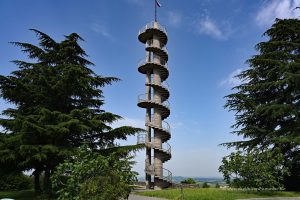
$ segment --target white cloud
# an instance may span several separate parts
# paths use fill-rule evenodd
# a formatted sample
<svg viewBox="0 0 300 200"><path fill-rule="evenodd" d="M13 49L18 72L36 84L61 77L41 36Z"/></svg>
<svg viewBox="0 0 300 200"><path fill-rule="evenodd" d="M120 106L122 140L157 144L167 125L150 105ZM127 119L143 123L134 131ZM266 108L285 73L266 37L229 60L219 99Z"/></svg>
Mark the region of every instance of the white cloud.
<svg viewBox="0 0 300 200"><path fill-rule="evenodd" d="M130 126L138 128L145 128L145 121L142 119L137 119L125 117L126 118L122 118L124 119L119 120L112 125L113 128L124 126Z"/></svg>
<svg viewBox="0 0 300 200"><path fill-rule="evenodd" d="M239 74L244 70L241 68L239 68L235 70L228 75L228 77L220 82L220 86L225 86L234 87L239 85L243 82L238 78L235 76Z"/></svg>
<svg viewBox="0 0 300 200"><path fill-rule="evenodd" d="M290 18L295 18L299 16L300 14L298 9L295 10L296 6L300 6L300 0L269 0L264 3L258 12L255 19L258 25L261 26L270 25L275 22L273 21L277 18L283 19Z"/></svg>
<svg viewBox="0 0 300 200"><path fill-rule="evenodd" d="M98 34L99 34L107 38L108 38L112 39L112 35L109 32L108 28L103 24L96 23L92 23L91 28L92 30Z"/></svg>
<svg viewBox="0 0 300 200"><path fill-rule="evenodd" d="M210 17L206 16L206 17L201 19L196 22L196 32L201 35L206 35L215 38L215 39L226 40L232 32L231 26L229 23L223 22L222 24L218 24L213 20Z"/></svg>
<svg viewBox="0 0 300 200"><path fill-rule="evenodd" d="M167 14L168 23L172 26L174 27L178 27L180 26L182 21L182 17L181 13L180 13L176 11L169 11Z"/></svg>

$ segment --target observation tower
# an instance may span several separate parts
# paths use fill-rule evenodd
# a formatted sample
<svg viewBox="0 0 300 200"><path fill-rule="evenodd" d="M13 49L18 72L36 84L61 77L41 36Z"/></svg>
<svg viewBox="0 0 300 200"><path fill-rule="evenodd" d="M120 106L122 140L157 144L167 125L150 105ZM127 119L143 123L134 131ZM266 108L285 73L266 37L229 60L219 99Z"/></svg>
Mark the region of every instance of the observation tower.
<svg viewBox="0 0 300 200"><path fill-rule="evenodd" d="M147 24L144 28L139 31L138 40L145 45L146 57L138 63L138 71L146 76L146 81L145 85L146 93L138 96L138 107L146 109L146 117L145 122L146 130L146 134L142 134L138 135L138 144L145 144L146 148L145 173L146 175L146 187L149 189L161 189L169 187L172 183L172 173L163 167L164 163L171 159L171 147L167 142L171 137L170 126L165 120L170 116L170 109L168 99L170 95L167 82L166 81L169 75L168 64L167 66L168 58L168 52L166 46L168 39L167 33L165 28L159 24L155 16L155 21Z"/></svg>

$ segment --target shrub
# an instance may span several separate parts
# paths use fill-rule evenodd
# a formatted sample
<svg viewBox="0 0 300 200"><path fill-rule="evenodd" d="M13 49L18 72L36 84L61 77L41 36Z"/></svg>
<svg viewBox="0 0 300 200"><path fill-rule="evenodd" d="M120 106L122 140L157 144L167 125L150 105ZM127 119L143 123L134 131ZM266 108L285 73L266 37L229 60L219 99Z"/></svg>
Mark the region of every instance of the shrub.
<svg viewBox="0 0 300 200"><path fill-rule="evenodd" d="M188 178L180 182L183 184L196 184L196 181L195 180L191 178Z"/></svg>
<svg viewBox="0 0 300 200"><path fill-rule="evenodd" d="M1 179L0 180L0 191L4 191L19 190L24 190L32 188L33 185L32 178L23 174L22 172L12 172L14 173L4 174L0 174Z"/></svg>
<svg viewBox="0 0 300 200"><path fill-rule="evenodd" d="M205 188L210 188L210 185L206 182L204 182L202 187Z"/></svg>
<svg viewBox="0 0 300 200"><path fill-rule="evenodd" d="M93 152L89 149L83 146L72 158L59 165L52 177L53 188L58 196L57 200L77 200L81 199L98 200L116 200L125 198L130 194L131 187L136 179L136 173L131 171L133 163L126 158L119 157L114 154L107 156L103 156Z"/></svg>

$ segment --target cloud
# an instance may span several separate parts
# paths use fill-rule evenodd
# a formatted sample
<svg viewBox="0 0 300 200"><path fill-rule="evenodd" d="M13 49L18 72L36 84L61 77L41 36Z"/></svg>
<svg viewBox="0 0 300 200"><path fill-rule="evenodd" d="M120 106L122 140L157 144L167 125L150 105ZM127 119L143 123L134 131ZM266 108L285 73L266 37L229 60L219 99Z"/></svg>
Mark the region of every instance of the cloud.
<svg viewBox="0 0 300 200"><path fill-rule="evenodd" d="M222 40L226 40L233 31L232 31L230 23L226 22L221 23L223 24L218 24L213 20L209 17L207 16L199 20L195 23L196 27L196 32L201 35L206 35L216 39Z"/></svg>
<svg viewBox="0 0 300 200"><path fill-rule="evenodd" d="M299 16L300 14L298 9L295 10L296 6L300 6L300 0L269 0L264 3L256 15L255 21L256 21L259 26L263 26L270 25L273 23L276 18L284 19L289 18L295 18Z"/></svg>
<svg viewBox="0 0 300 200"><path fill-rule="evenodd" d="M169 11L167 14L168 23L172 26L174 27L178 27L180 26L182 21L182 17L181 13L180 13L176 11Z"/></svg>
<svg viewBox="0 0 300 200"><path fill-rule="evenodd" d="M107 27L103 24L95 23L96 22L92 23L91 27L91 31L92 30L98 34L99 34L107 38L113 39L112 38L112 36L109 31Z"/></svg>
<svg viewBox="0 0 300 200"><path fill-rule="evenodd" d="M112 125L113 128L124 126L130 126L138 128L145 128L145 121L142 119L137 119L125 117L123 119L119 120Z"/></svg>
<svg viewBox="0 0 300 200"><path fill-rule="evenodd" d="M241 68L239 68L235 70L229 74L227 78L221 81L219 85L222 87L225 86L234 87L240 85L242 82L242 80L241 80L235 76L239 74L244 70Z"/></svg>

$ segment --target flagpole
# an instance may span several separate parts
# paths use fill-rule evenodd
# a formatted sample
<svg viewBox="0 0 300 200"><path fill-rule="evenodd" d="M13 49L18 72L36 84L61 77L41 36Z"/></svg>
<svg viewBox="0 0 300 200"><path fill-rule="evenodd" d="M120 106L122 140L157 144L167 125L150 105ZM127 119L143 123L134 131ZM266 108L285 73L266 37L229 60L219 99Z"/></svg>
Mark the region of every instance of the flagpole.
<svg viewBox="0 0 300 200"><path fill-rule="evenodd" d="M155 8L155 22L157 22L157 5L156 0L154 0Z"/></svg>

